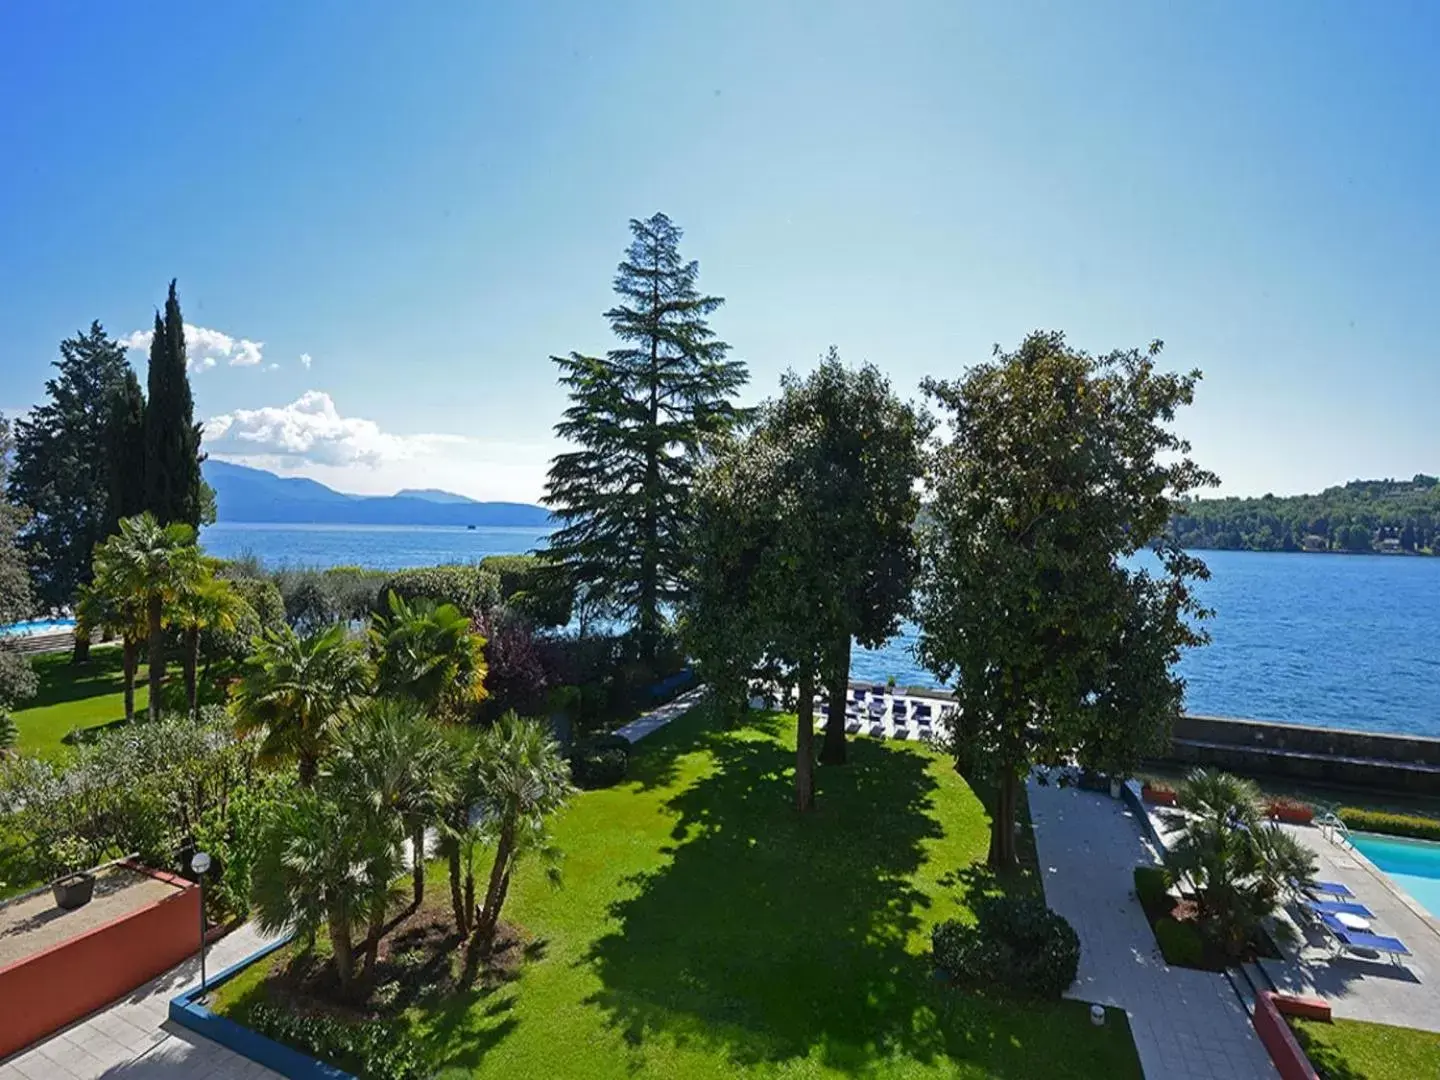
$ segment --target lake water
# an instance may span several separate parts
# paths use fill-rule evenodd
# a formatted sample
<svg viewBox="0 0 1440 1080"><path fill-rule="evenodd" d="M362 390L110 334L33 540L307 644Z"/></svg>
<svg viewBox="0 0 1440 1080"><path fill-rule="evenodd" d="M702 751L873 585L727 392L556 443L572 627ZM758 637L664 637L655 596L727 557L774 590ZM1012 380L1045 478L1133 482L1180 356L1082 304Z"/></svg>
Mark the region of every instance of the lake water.
<svg viewBox="0 0 1440 1080"><path fill-rule="evenodd" d="M1211 567L1213 580L1200 586L1201 597L1217 614L1207 625L1213 643L1186 656L1180 668L1187 681L1187 709L1197 713L1440 736L1440 558L1320 555L1213 551L1199 553ZM544 539L543 531L520 528L477 529L219 524L205 529L201 540L210 553L230 558L249 550L269 564L335 565L354 564L390 568L479 559L485 555L529 551ZM855 678L882 682L892 674L901 685L938 685L938 680L918 666L913 657L913 627L880 650L856 650L853 667Z"/></svg>

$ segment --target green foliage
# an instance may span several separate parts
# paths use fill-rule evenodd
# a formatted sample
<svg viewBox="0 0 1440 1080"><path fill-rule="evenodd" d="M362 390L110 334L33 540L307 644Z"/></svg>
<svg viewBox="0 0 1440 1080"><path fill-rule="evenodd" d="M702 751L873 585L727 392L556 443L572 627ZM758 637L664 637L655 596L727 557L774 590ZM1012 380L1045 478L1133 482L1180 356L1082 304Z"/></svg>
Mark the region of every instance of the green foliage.
<svg viewBox="0 0 1440 1080"><path fill-rule="evenodd" d="M387 593L388 614L373 616L369 633L370 647L376 666L376 685L380 692L408 698L436 717L467 718L469 711L486 697L485 639L472 631L471 619L457 606L421 597L408 601L393 591Z"/></svg>
<svg viewBox="0 0 1440 1080"><path fill-rule="evenodd" d="M93 549L113 527L110 499L112 457L105 452L112 399L122 388L129 370L123 345L109 338L98 321L87 330L61 342L56 374L45 383L47 398L16 423L13 469L8 479L8 498L29 512L21 542L29 554L32 579L38 601L45 609L72 605L79 587L91 581Z"/></svg>
<svg viewBox="0 0 1440 1080"><path fill-rule="evenodd" d="M0 496L0 626L29 617L32 609L32 599L29 576L18 538L18 532L24 520L24 512ZM34 695L38 682L30 666L7 639L0 637L0 709ZM7 420L0 415L0 493L5 490L11 447L10 428Z"/></svg>
<svg viewBox="0 0 1440 1080"><path fill-rule="evenodd" d="M20 734L18 725L7 709L0 707L0 756L14 750L18 746Z"/></svg>
<svg viewBox="0 0 1440 1080"><path fill-rule="evenodd" d="M281 769L252 773L245 783L232 790L226 799L212 805L203 812L194 831L194 847L212 855L212 863L206 895L210 918L217 923L248 914L253 885L253 874L267 812L270 806L287 798L295 783L294 771Z"/></svg>
<svg viewBox="0 0 1440 1080"><path fill-rule="evenodd" d="M499 584L496 575L475 565L443 565L396 571L383 580L374 595L373 612L384 615L389 611L388 595L392 593L405 600L426 599L442 604L452 605L468 617L490 611L499 601Z"/></svg>
<svg viewBox="0 0 1440 1080"><path fill-rule="evenodd" d="M236 689L232 705L239 732L262 732L261 753L271 761L293 757L298 761L301 783L312 784L321 758L348 709L369 686L371 674L362 642L349 638L344 627L338 625L301 637L287 625L269 630L255 642L255 653L246 661L244 676Z"/></svg>
<svg viewBox="0 0 1440 1080"><path fill-rule="evenodd" d="M422 1047L402 1026L373 1021L347 1021L328 1014L304 1015L286 1011L261 1001L247 1009L242 1016L244 1024L257 1032L368 1080L424 1080L431 1075Z"/></svg>
<svg viewBox="0 0 1440 1080"><path fill-rule="evenodd" d="M1169 891L1172 883L1169 872L1162 867L1146 866L1137 866L1134 870L1134 883L1137 896L1145 912L1168 912L1173 904Z"/></svg>
<svg viewBox="0 0 1440 1080"><path fill-rule="evenodd" d="M936 965L958 982L977 987L1001 986L1013 992L1041 998L1059 998L1077 977L1080 952L1079 937L1068 922L1036 896L984 895L975 902L976 924L970 925L955 919L940 923L932 931L932 951Z"/></svg>
<svg viewBox="0 0 1440 1080"><path fill-rule="evenodd" d="M120 384L111 395L103 445L109 460L109 515L106 533L115 531L120 519L140 514L146 509L146 447L145 428L146 401L135 371L127 366Z"/></svg>
<svg viewBox="0 0 1440 1080"><path fill-rule="evenodd" d="M1400 550L1433 554L1440 525L1440 487L1434 477L1421 474L1410 480L1357 480L1310 495L1283 497L1205 499L1186 501L1176 507L1172 527L1179 542L1186 547L1257 550L1367 551L1393 540Z"/></svg>
<svg viewBox="0 0 1440 1080"><path fill-rule="evenodd" d="M1191 968L1204 968L1205 951L1205 941L1199 928L1192 922L1181 922L1169 917L1162 917L1154 923L1154 933L1161 952L1167 964Z"/></svg>
<svg viewBox="0 0 1440 1080"><path fill-rule="evenodd" d="M561 522L547 549L586 596L598 598L633 622L643 663L651 661L662 630L662 609L681 598L691 482L704 445L728 431L741 416L732 402L748 377L744 363L726 358L730 346L717 339L706 321L724 301L697 291L698 263L683 261L678 250L682 230L661 213L629 222L633 240L613 280L619 303L605 314L620 345L601 358L574 353L553 358L572 402L555 430L558 438L579 448L556 455L550 469L544 501Z"/></svg>
<svg viewBox="0 0 1440 1080"><path fill-rule="evenodd" d="M1414 815L1370 810L1354 807L1341 807L1337 813L1338 818L1350 829L1396 836L1436 841L1440 841L1440 820Z"/></svg>
<svg viewBox="0 0 1440 1080"><path fill-rule="evenodd" d="M1253 782L1227 774L1195 769L1178 788L1178 810L1159 810L1159 815L1178 830L1178 836L1163 856L1166 869L1194 896L1199 907L1201 927L1227 956L1236 956L1255 933L1262 918L1270 914L1285 897L1301 891L1314 877L1317 865L1313 853L1281 827L1266 820L1258 789Z"/></svg>
<svg viewBox="0 0 1440 1080"><path fill-rule="evenodd" d="M144 429L146 453L145 465L146 509L163 525L182 522L195 529L213 516L213 497L201 476L201 426L194 421L192 395L188 375L184 328L174 280L171 281L163 319L157 312L149 356L148 389Z"/></svg>
<svg viewBox="0 0 1440 1080"><path fill-rule="evenodd" d="M562 627L570 622L574 605L574 586L564 568L541 554L485 556L478 565L497 576L500 600L507 608L539 627Z"/></svg>
<svg viewBox="0 0 1440 1080"><path fill-rule="evenodd" d="M1417 1080L1440 1075L1440 1033L1388 1024L1336 1018L1328 1022L1289 1016L1288 1021L1307 1057L1324 1080Z"/></svg>
<svg viewBox="0 0 1440 1080"><path fill-rule="evenodd" d="M628 770L631 745L629 741L618 735L604 735L576 741L570 748L567 755L573 780L579 788L589 790L613 786L625 779Z"/></svg>
<svg viewBox="0 0 1440 1080"><path fill-rule="evenodd" d="M1177 410L1192 402L1199 375L1160 372L1155 361L1161 345L1094 356L1070 347L1060 333L1032 333L1014 353L1002 353L954 381L926 380L924 390L946 413L952 435L931 458L927 523L920 529L923 565L917 655L924 667L955 683L961 720L954 734L956 754L999 785L990 859L997 868L1014 864L1014 805L1018 782L1035 763L1058 764L1078 754L1081 764L1122 776L1163 739L1180 708L1183 684L1172 672L1181 650L1204 642L1193 621L1204 613L1191 594L1189 582L1207 576L1203 564L1185 554L1165 534L1173 500L1216 480L1188 458L1189 445L1170 429ZM1160 573L1133 569L1127 557L1147 547L1157 553Z"/></svg>
<svg viewBox="0 0 1440 1080"><path fill-rule="evenodd" d="M390 572L353 566L327 568L283 567L275 572L273 578L283 600L284 617L300 631L307 632L338 622L349 623L366 619L375 610L380 586L391 576Z"/></svg>

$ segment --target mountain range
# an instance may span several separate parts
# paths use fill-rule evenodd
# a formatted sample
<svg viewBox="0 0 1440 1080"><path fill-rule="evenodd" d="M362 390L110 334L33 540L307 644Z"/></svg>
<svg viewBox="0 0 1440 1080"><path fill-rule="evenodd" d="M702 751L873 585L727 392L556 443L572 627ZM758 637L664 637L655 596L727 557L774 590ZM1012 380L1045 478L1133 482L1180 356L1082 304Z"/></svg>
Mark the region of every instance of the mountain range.
<svg viewBox="0 0 1440 1080"><path fill-rule="evenodd" d="M268 471L208 458L202 467L205 480L215 492L217 523L265 523L446 526L504 526L547 527L551 524L550 513L540 506L520 503L478 501L457 494L434 489L405 489L392 496L366 496L342 493L311 479L282 477Z"/></svg>

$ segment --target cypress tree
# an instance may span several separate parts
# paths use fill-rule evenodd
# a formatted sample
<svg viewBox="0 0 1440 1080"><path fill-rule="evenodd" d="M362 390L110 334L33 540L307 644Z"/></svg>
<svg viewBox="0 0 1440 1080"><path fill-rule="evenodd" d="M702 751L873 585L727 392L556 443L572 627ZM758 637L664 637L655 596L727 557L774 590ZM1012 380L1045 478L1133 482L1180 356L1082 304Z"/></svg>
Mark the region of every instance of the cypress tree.
<svg viewBox="0 0 1440 1080"><path fill-rule="evenodd" d="M146 468L146 506L161 524L179 522L198 528L207 502L200 466L205 456L200 452L201 428L193 419L193 402L188 376L184 328L175 281L171 281L163 320L157 312L149 359L148 396L145 418Z"/></svg>
<svg viewBox="0 0 1440 1080"><path fill-rule="evenodd" d="M118 531L118 519L142 513L146 509L147 490L146 477L145 398L134 371L127 367L122 381L111 395L106 437L109 461L109 498L110 518L107 524L107 536Z"/></svg>
<svg viewBox="0 0 1440 1080"><path fill-rule="evenodd" d="M633 623L642 661L653 660L662 628L664 609L680 596L690 492L700 449L742 418L732 400L748 377L745 363L726 358L730 347L715 336L706 320L724 303L722 298L702 294L697 290L698 263L682 261L678 248L683 232L661 212L648 219L629 222L633 238L613 282L620 302L604 314L621 345L600 358L577 353L553 358L573 401L555 431L579 449L558 455L552 463L544 501L563 524L550 538L550 551L588 595L601 598Z"/></svg>

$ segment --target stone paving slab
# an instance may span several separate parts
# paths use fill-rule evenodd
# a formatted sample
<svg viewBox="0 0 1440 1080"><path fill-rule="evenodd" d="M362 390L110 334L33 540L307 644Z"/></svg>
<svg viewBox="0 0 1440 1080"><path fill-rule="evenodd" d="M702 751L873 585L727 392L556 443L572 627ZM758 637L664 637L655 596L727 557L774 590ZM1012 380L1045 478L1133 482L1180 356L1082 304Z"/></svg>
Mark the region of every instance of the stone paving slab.
<svg viewBox="0 0 1440 1080"><path fill-rule="evenodd" d="M253 1062L168 1021L169 999L199 981L198 958L192 958L97 1012L0 1063L0 1080L180 1080L259 1080L279 1075ZM249 923L212 946L207 954L207 972L214 974L248 956L271 941Z"/></svg>
<svg viewBox="0 0 1440 1080"><path fill-rule="evenodd" d="M1315 827L1284 826L1293 835L1314 852L1319 864L1318 879L1343 883L1356 894L1356 900L1373 911L1375 933L1401 938L1414 955L1399 966L1384 958L1369 959L1353 955L1335 955L1325 934L1307 927L1304 942L1283 960L1264 960L1261 965L1280 990L1326 998L1335 1016L1440 1032L1440 997L1434 981L1440 974L1440 925L1361 854L1329 840Z"/></svg>
<svg viewBox="0 0 1440 1080"><path fill-rule="evenodd" d="M1274 1080L1279 1076L1224 975L1167 966L1159 954L1153 934L1133 892L1133 867L1156 862L1155 852L1142 840L1138 824L1124 804L1099 793L1030 782L1030 806L1046 902L1070 921L1081 938L1082 952L1077 982L1067 996L1126 1009L1144 1074L1150 1080Z"/></svg>

